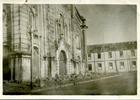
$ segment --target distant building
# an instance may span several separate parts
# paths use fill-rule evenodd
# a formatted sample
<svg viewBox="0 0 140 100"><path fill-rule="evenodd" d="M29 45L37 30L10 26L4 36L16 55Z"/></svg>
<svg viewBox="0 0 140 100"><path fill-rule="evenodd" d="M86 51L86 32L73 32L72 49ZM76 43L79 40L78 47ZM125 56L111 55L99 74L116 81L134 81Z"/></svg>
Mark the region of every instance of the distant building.
<svg viewBox="0 0 140 100"><path fill-rule="evenodd" d="M88 45L87 48L88 53L87 57L88 63L88 71L96 73L112 73L121 72L136 71L137 69L137 42L135 41L129 41L131 42L114 43L106 44L92 45Z"/></svg>
<svg viewBox="0 0 140 100"><path fill-rule="evenodd" d="M31 71L33 80L40 78L53 77L57 74L60 76L64 76L74 74L85 73L87 63L86 52L87 48L86 47L86 41L85 32L87 27L86 24L86 19L80 15L75 5L67 5L63 4L59 5L48 4L42 4L38 5L34 4L4 4L3 7L3 80L10 80L31 81ZM33 58L31 63L31 53Z"/></svg>

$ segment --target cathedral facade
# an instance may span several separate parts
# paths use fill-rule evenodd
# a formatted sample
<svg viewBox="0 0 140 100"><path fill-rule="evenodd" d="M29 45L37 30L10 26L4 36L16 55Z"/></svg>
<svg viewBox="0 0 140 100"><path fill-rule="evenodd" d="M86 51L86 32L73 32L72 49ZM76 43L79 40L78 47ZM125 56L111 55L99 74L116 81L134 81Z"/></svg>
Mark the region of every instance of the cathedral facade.
<svg viewBox="0 0 140 100"><path fill-rule="evenodd" d="M87 57L86 39L85 33L87 28L86 23L86 19L80 15L75 5L67 5L63 4L59 5L53 4L23 4L25 5L19 4L4 4L3 7L3 80L10 80L29 81L33 78L35 80L39 78L53 77L57 74L60 76L65 76L73 74L84 74L86 70Z"/></svg>

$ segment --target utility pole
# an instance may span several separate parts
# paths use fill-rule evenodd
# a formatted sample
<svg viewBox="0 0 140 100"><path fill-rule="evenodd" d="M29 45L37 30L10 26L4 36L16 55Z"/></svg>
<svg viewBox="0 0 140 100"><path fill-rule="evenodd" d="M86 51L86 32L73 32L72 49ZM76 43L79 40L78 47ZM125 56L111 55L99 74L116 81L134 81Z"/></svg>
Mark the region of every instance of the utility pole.
<svg viewBox="0 0 140 100"><path fill-rule="evenodd" d="M114 49L115 53L115 60L116 70L118 74L117 62L116 55L117 45L115 43L115 51Z"/></svg>
<svg viewBox="0 0 140 100"><path fill-rule="evenodd" d="M106 75L106 71L105 60L105 53L104 40L104 34L102 30L103 36L103 49L104 57L104 61L105 73Z"/></svg>

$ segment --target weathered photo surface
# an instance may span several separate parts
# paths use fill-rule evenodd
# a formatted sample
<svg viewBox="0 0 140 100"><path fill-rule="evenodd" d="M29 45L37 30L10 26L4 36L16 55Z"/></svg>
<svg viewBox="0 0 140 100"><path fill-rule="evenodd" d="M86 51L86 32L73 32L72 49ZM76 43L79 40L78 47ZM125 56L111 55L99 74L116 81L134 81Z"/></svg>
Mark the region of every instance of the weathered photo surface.
<svg viewBox="0 0 140 100"><path fill-rule="evenodd" d="M137 5L122 5L104 4L100 5L94 4L26 4L3 4L3 17L2 21L3 25L3 71L3 95L93 95L137 95Z"/></svg>

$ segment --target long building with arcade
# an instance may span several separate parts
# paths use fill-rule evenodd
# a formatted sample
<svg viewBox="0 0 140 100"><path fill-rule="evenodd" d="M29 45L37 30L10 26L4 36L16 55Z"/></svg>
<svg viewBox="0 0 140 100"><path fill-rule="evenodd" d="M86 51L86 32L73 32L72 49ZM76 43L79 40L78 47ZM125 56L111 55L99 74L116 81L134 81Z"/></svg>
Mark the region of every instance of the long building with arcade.
<svg viewBox="0 0 140 100"><path fill-rule="evenodd" d="M88 53L87 58L88 62L88 66L87 68L89 72L98 73L110 73L123 72L136 71L137 69L137 42L135 41L128 41L130 42L113 43L106 44L92 45L88 45L87 48Z"/></svg>

